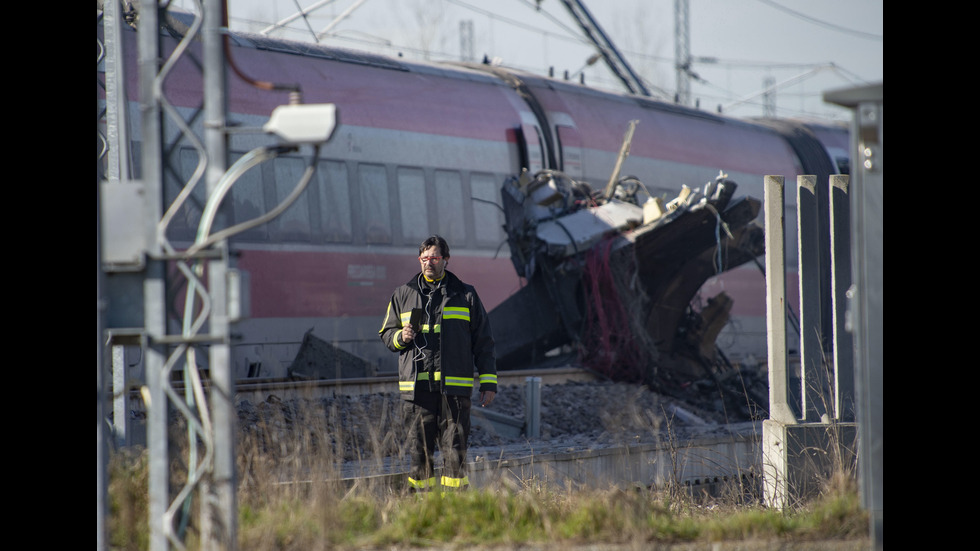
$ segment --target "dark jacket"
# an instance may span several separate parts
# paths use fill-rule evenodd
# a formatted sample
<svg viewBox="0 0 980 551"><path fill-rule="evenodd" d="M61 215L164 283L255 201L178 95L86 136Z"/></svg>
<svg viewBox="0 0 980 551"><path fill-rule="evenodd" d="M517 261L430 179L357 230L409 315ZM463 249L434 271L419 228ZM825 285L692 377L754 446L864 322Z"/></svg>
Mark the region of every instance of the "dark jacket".
<svg viewBox="0 0 980 551"><path fill-rule="evenodd" d="M497 391L497 379L493 339L488 316L473 286L466 284L451 272L445 271L446 284L436 289L432 298L432 315L435 322L434 330L440 333L441 368L440 387L447 394L471 396L473 390L475 369L479 375L479 391ZM403 399L413 400L420 375L415 357L415 344L401 342L400 336L403 326L409 323L412 308L425 308L427 299L419 285L421 274L417 275L395 290L390 300L384 322L379 334L384 343L391 351L399 353L399 387ZM421 377L427 381L429 375L423 370Z"/></svg>

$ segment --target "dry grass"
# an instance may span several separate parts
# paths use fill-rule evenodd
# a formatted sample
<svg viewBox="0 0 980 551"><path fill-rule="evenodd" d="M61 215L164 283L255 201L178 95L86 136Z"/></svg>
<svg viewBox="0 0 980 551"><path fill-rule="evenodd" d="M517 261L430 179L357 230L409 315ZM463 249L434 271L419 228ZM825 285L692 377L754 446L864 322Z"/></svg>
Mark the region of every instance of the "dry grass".
<svg viewBox="0 0 980 551"><path fill-rule="evenodd" d="M533 479L462 492L415 495L391 480L360 480L355 486L341 480L345 462L353 459L381 463L386 458L405 454L397 435L399 422L392 404L378 402L365 411L352 403L349 412L338 406L318 407L309 401L286 404L253 419L246 414L239 419L241 430L238 443L238 540L240 550L301 550L500 546L609 543L637 545L769 540L787 542L822 540L855 542L866 538L867 517L860 507L852 472L842 470L828 478L820 498L785 511L770 510L747 496L739 480L732 480L731 489L705 502L671 484L659 489L639 488L576 489L560 488ZM146 452L113 453L110 465L110 540L113 550L148 549ZM188 548L195 549L197 516L193 506L186 518ZM182 460L175 460L173 481L185 479ZM174 449L172 455L184 456L185 450Z"/></svg>

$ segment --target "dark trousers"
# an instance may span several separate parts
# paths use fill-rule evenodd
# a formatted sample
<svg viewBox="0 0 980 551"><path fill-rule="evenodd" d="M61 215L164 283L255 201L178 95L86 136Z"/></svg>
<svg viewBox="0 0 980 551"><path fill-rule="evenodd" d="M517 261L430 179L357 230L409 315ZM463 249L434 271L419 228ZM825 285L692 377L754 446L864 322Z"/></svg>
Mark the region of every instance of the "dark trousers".
<svg viewBox="0 0 980 551"><path fill-rule="evenodd" d="M442 486L461 487L468 485L466 474L466 453L470 424L471 397L465 396L445 395L441 393L417 390L414 401L404 403L411 463L409 478L410 487L417 490L430 488L436 484L433 459L437 443L442 454L444 471L440 481Z"/></svg>

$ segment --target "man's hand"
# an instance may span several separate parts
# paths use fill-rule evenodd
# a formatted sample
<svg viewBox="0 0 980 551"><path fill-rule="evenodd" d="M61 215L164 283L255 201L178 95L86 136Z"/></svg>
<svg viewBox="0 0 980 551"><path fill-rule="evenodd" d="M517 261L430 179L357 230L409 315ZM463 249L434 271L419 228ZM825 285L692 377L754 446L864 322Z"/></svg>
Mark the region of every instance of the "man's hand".
<svg viewBox="0 0 980 551"><path fill-rule="evenodd" d="M411 324L406 324L403 329L401 335L401 340L406 344L410 342L414 339L415 334Z"/></svg>
<svg viewBox="0 0 980 551"><path fill-rule="evenodd" d="M480 395L481 406L486 407L492 403L494 399L495 395L495 391L483 391Z"/></svg>

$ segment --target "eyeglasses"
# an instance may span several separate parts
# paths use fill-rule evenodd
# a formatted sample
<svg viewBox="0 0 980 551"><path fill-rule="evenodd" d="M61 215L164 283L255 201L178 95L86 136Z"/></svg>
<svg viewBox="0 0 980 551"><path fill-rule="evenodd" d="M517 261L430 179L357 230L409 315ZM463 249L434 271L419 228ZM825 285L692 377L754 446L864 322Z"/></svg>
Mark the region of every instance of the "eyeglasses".
<svg viewBox="0 0 980 551"><path fill-rule="evenodd" d="M444 258L441 256L429 256L427 257L419 257L419 258L422 263L429 262L438 262L442 260Z"/></svg>

